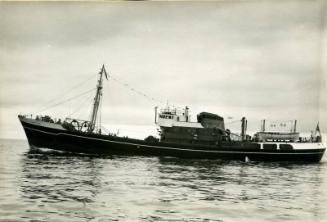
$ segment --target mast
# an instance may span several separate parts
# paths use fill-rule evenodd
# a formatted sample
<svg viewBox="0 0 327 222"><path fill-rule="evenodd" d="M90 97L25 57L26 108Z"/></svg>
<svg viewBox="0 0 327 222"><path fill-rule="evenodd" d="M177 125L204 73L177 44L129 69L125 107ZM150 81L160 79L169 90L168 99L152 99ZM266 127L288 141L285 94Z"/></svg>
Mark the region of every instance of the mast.
<svg viewBox="0 0 327 222"><path fill-rule="evenodd" d="M102 90L103 86L102 81L103 74L105 74L106 79L108 79L107 77L107 73L105 69L104 65L103 65L100 72L99 73L100 76L99 77L97 86L96 95L95 95L93 107L91 115L90 123L88 128L88 132L93 132L94 128L95 130L96 121L98 110L100 103L102 94Z"/></svg>

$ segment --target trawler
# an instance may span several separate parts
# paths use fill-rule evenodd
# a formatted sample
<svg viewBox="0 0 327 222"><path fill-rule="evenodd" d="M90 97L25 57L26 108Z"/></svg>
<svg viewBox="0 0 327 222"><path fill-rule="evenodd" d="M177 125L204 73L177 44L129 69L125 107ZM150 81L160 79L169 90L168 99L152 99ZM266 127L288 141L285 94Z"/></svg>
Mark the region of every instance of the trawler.
<svg viewBox="0 0 327 222"><path fill-rule="evenodd" d="M261 130L252 136L247 135L247 121L245 117L240 120L241 126L241 132L239 136L225 128L224 118L216 114L204 112L198 114L196 123L191 121L189 107L182 109L173 108L168 106L161 109L155 106L155 123L159 128L159 137L149 136L143 140L119 136L111 133L105 134L96 127L100 102L102 96L103 78L110 78L103 64L100 72L90 120L81 120L67 117L64 121L53 119L49 116L41 116L19 115L18 117L24 129L26 136L31 147L48 148L56 150L78 153L108 155L129 155L152 156L168 156L182 158L193 158L216 159L251 161L286 161L309 162L319 162L322 158L326 149L323 143L318 125L314 136L303 138L296 130L296 119L293 123L290 131L283 132L268 130L266 120L262 121Z"/></svg>

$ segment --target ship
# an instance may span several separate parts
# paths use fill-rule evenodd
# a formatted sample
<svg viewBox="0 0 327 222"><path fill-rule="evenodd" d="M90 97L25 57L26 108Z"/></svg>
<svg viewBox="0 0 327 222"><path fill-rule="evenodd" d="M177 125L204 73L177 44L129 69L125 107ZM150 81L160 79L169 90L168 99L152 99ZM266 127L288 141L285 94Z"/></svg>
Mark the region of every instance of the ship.
<svg viewBox="0 0 327 222"><path fill-rule="evenodd" d="M293 121L291 130L284 132L275 131L267 129L266 119L262 121L261 130L251 136L247 134L247 120L244 116L240 121L241 134L236 134L225 128L224 117L208 112L202 112L197 115L197 120L192 122L190 116L190 111L188 106L182 109L168 106L160 109L156 105L154 121L158 128L158 136L149 136L142 140L123 136L119 136L113 133L105 133L96 127L103 86L103 80L110 78L103 64L99 74L90 120L83 120L72 118L67 118L62 121L54 119L48 115L36 116L19 114L18 118L24 130L30 147L35 148L45 148L74 153L102 155L125 155L191 158L251 161L266 161L315 162L320 162L326 149L323 142L318 124L315 135L309 138L301 137L296 128L297 120Z"/></svg>

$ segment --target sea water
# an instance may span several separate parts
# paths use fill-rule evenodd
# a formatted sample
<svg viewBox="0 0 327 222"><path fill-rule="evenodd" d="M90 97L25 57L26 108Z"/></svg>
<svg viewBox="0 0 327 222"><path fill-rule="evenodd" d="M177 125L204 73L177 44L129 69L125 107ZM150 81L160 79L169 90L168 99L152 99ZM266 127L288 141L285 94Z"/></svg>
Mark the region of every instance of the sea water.
<svg viewBox="0 0 327 222"><path fill-rule="evenodd" d="M43 149L39 150L30 149L26 141L22 140L0 140L0 221L131 221L327 221L327 158L316 164L268 163L233 161L182 159L175 158L75 155Z"/></svg>

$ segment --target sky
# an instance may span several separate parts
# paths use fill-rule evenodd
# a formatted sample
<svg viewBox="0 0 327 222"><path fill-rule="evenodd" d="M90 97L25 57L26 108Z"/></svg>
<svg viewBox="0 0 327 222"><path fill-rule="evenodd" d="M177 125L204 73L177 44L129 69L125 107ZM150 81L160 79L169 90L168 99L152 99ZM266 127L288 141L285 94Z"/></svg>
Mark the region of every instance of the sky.
<svg viewBox="0 0 327 222"><path fill-rule="evenodd" d="M198 113L204 111L216 113L224 117L226 122L232 122L246 116L248 120L248 129L252 132L259 130L261 119L288 121L298 119L298 130L308 132L315 129L318 121L323 132L327 132L327 121L326 117L327 101L324 96L327 92L327 59L326 5L324 1L298 0L244 1L195 2L114 2L82 3L54 2L50 3L38 2L0 2L0 138L26 138L17 118L18 114L40 113L62 118L73 113L76 118L88 118L92 102L92 92L60 106L44 110L47 106L87 91L95 87L97 74L104 63L110 76L104 83L104 92L101 116L102 124L115 132L140 137L157 131L154 122L154 106L163 107L167 104L179 107L189 106L194 122ZM233 130L239 130L240 123L226 125ZM134 91L142 92L146 97Z"/></svg>

